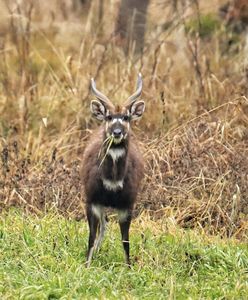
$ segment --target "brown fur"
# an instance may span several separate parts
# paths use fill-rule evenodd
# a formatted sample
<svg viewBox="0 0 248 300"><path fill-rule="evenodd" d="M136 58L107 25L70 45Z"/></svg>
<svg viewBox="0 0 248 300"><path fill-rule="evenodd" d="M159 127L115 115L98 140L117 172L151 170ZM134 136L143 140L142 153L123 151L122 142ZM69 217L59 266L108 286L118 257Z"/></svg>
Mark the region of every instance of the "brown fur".
<svg viewBox="0 0 248 300"><path fill-rule="evenodd" d="M94 131L85 150L83 158L82 176L88 205L90 203L95 200L91 198L92 191L98 189L98 187L104 174L106 179L107 178L118 180L123 176L125 184L123 188L125 195L131 199L127 199L128 205L127 209L132 209L143 174L144 169L142 157L135 139L131 131L128 138L123 146L126 148L126 155L118 160L114 165L111 157L107 156L104 161L101 167L99 168L100 163L102 159L99 155L104 139L104 124L98 130ZM107 170L109 170L109 174L105 174ZM120 202L120 209L122 206ZM116 205L113 206L117 208Z"/></svg>

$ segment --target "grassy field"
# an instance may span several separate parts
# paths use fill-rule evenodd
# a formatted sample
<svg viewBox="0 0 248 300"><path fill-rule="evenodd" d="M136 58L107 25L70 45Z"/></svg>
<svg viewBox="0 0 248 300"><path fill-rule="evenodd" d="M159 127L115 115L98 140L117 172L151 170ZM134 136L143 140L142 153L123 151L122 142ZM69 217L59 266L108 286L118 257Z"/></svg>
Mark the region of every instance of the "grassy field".
<svg viewBox="0 0 248 300"><path fill-rule="evenodd" d="M123 262L124 256L122 250L118 228L113 215L110 219L107 235L100 251L95 257L91 267L87 269L84 264L87 239L87 228L86 223L69 220L51 212L40 218L30 215L25 215L20 211L13 210L0 216L0 299L81 299L85 298L100 299L203 299L247 299L248 287L248 245L231 239L227 240L209 236L200 231L184 230L177 228L173 219L162 219L156 223L147 216L143 215L136 219L131 229L131 248L133 264L130 270Z"/></svg>

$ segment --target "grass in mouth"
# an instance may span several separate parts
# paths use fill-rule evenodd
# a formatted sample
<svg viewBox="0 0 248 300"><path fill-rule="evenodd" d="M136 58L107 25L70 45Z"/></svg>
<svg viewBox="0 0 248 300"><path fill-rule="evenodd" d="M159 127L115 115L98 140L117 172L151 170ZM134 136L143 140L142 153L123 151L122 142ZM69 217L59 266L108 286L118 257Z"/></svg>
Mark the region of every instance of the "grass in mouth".
<svg viewBox="0 0 248 300"><path fill-rule="evenodd" d="M100 163L99 168L100 168L104 161L107 155L112 144L114 139L112 135L110 136L105 139L99 152L98 158L100 158L101 154L105 144L107 144L106 150L104 155Z"/></svg>

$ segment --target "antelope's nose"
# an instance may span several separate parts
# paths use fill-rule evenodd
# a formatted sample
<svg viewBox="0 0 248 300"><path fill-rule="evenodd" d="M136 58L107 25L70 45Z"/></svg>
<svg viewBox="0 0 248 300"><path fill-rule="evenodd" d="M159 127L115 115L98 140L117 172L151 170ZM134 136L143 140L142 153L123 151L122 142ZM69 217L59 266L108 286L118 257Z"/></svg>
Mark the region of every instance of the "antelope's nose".
<svg viewBox="0 0 248 300"><path fill-rule="evenodd" d="M122 130L118 128L117 128L113 130L113 134L115 138L116 136L117 138L121 136L122 132Z"/></svg>

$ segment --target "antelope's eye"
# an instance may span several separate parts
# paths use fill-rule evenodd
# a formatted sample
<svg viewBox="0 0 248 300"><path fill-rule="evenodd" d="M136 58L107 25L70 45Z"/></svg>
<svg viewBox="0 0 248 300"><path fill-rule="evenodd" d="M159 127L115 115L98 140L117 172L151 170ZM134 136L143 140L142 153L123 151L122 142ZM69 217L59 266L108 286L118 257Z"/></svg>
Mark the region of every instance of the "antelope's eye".
<svg viewBox="0 0 248 300"><path fill-rule="evenodd" d="M124 121L128 121L129 120L129 116L128 115L124 115L123 118Z"/></svg>
<svg viewBox="0 0 248 300"><path fill-rule="evenodd" d="M106 120L109 121L113 120L112 119L112 117L113 116L110 115L106 116Z"/></svg>

